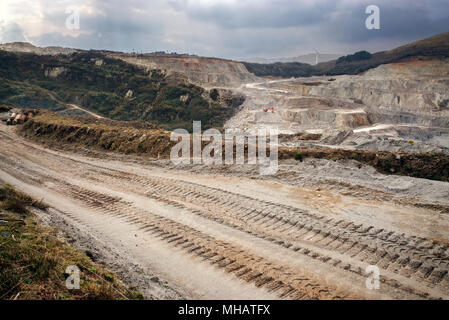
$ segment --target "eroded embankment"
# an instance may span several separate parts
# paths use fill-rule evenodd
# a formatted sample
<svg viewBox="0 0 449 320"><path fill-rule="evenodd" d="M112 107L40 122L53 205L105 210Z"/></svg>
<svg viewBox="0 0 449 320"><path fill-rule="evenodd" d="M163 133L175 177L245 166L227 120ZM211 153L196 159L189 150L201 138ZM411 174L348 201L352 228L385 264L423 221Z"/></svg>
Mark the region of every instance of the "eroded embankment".
<svg viewBox="0 0 449 320"><path fill-rule="evenodd" d="M414 153L398 152L400 153L381 151L349 150L343 149L305 148L282 148L279 153L281 159L289 159L298 154L297 158L305 158L309 157L323 159L336 160L354 160L372 166L382 173L395 174L441 181L449 181L449 156L444 154Z"/></svg>
<svg viewBox="0 0 449 320"><path fill-rule="evenodd" d="M145 294L160 293L156 296L184 297L194 299L341 299L447 299L449 290L447 234L448 216L435 207L416 207L413 197L417 188L413 183L419 183L424 197L437 188L445 189L441 183L418 182L406 178L400 184L383 175L373 174L372 170L357 170L352 165L336 164L348 177L339 180L325 167L333 167L329 161L310 161L296 167L291 159L289 168L283 164L277 177L256 181L242 171L227 175L224 168L195 167L192 171L171 166L167 161L140 161L135 157L98 154L101 158L48 149L15 136L12 128L0 125L0 143L2 166L0 177L5 181L20 188L37 199L43 198L51 207L52 216L73 227L69 230L75 239L82 238L81 249L89 238L96 244L86 248L128 280ZM380 290L366 290L366 265L378 265L382 281ZM379 197L375 190L367 197L360 193L360 184L366 183L385 191L385 198ZM302 186L305 180L319 182L313 186ZM357 176L368 175L365 179L349 178L349 172ZM399 193L404 200L402 204L394 201ZM162 282L154 282L145 275L158 277ZM257 169L245 167L256 174ZM320 174L320 169L332 175ZM292 186L294 181L300 182L297 187ZM314 162L320 167L312 169Z"/></svg>
<svg viewBox="0 0 449 320"><path fill-rule="evenodd" d="M20 131L25 137L44 142L49 142L59 144L71 144L91 148L127 154L144 154L156 158L167 157L174 143L170 141L170 137L168 132L160 129L138 129L131 126L126 126L121 123L115 126L110 123L106 123L99 121L84 121L65 118L49 112L41 112L38 116L24 124Z"/></svg>
<svg viewBox="0 0 449 320"><path fill-rule="evenodd" d="M170 132L158 129L139 129L119 123L115 127L113 123L90 122L65 118L49 112L43 112L29 121L19 131L26 137L34 140L59 144L71 144L91 148L127 154L143 154L153 158L168 158L175 142L170 141ZM279 147L279 159L290 159L295 157L299 159L312 158L335 160L355 160L361 163L369 165L384 173L395 174L442 181L449 181L449 155L422 153L418 154L401 152L400 153L377 151L315 148L295 148ZM247 145L245 145L245 154L247 154ZM203 147L207 143L203 141Z"/></svg>

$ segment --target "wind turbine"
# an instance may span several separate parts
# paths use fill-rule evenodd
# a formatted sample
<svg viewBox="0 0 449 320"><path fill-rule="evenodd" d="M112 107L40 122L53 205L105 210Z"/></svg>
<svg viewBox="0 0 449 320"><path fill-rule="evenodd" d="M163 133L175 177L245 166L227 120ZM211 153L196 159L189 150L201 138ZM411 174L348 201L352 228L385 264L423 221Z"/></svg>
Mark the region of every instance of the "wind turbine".
<svg viewBox="0 0 449 320"><path fill-rule="evenodd" d="M316 66L319 62L319 53L314 47L314 51L316 52L316 64L315 64Z"/></svg>

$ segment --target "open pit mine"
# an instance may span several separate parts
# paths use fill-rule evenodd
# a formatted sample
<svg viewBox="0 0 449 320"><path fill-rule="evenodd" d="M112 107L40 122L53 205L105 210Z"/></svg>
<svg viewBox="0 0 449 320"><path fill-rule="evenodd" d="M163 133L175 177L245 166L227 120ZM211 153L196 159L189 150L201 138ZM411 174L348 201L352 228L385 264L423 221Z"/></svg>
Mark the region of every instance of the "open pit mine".
<svg viewBox="0 0 449 320"><path fill-rule="evenodd" d="M103 52L104 58L87 61L100 70L116 60L138 68L149 77L157 71L160 77L177 78L190 87L189 95L181 91L170 103L190 101L194 92L209 105L223 101L222 92L245 98L223 123L222 129L238 129L247 134L270 128L279 130L279 169L275 175L261 176L257 164L207 166L192 164L174 165L168 157L170 150L169 132L158 128L143 128L112 119L113 113L107 114L84 103L82 98L70 103L105 117L72 118L42 110L22 124L12 125L0 124L0 180L50 205L47 212L36 212L45 223L61 230L69 242L120 275L124 283L135 286L148 298L171 299L449 299L449 58L439 56L413 56L380 65L355 75L314 75L302 78L266 78L250 73L242 62L180 55ZM72 55L81 50L56 48L38 48L28 44L7 44L0 48L10 54L35 54L40 57ZM138 101L140 91L128 87L120 89L125 101ZM2 118L11 119L10 109L5 107ZM53 77L64 77L65 68ZM144 111L150 115L155 108Z"/></svg>

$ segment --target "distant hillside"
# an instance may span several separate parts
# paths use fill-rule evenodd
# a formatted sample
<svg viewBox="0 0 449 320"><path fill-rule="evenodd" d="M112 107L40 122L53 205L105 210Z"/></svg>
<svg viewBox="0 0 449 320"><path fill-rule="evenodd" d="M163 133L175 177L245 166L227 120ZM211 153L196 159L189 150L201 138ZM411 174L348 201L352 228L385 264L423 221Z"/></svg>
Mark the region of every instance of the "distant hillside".
<svg viewBox="0 0 449 320"><path fill-rule="evenodd" d="M116 53L112 53L107 56L119 59L144 68L164 70L167 75L183 74L191 82L198 85L208 87L238 87L243 83L249 83L258 81L256 76L248 71L242 63L234 61L216 58L198 57L197 56L173 54L146 54L136 55Z"/></svg>
<svg viewBox="0 0 449 320"><path fill-rule="evenodd" d="M297 62L291 63L280 63L266 64L248 63L244 63L248 71L260 77L269 76L286 78L295 77L308 77L314 74L314 67L310 65Z"/></svg>
<svg viewBox="0 0 449 320"><path fill-rule="evenodd" d="M201 120L204 128L221 127L243 101L241 97L235 97L222 90L208 91L190 83L181 76L167 76L162 72L155 70L146 70L118 59L107 58L104 54L93 51L78 52L67 55L38 55L30 53L14 53L0 50L0 104L33 108L44 108L65 113L67 104L74 104L108 118L117 120L150 121L166 129L183 128L189 129L192 125L192 120Z"/></svg>
<svg viewBox="0 0 449 320"><path fill-rule="evenodd" d="M113 59L119 59L142 68L162 70L166 75L182 74L192 83L209 88L214 87L238 87L242 84L258 81L257 77L246 69L242 63L235 61L218 58L208 57L202 57L194 55L162 52L146 53L128 53L104 50L96 50L95 52ZM17 53L33 53L39 55L47 55L56 56L87 52L83 50L53 46L47 47L38 47L26 42L14 42L12 43L0 44L0 50Z"/></svg>
<svg viewBox="0 0 449 320"><path fill-rule="evenodd" d="M67 54L71 54L77 52L81 52L81 50L66 48L54 46L46 47L37 47L30 43L26 42L15 42L11 43L0 44L0 50L12 52L31 53L42 55L50 55Z"/></svg>
<svg viewBox="0 0 449 320"><path fill-rule="evenodd" d="M440 58L449 57L449 32L447 32L391 50L367 55L365 50L333 61L321 63L315 66L297 63L280 63L268 64L244 63L248 70L258 76L292 77L303 77L325 75L357 74L376 67L383 64L397 62L406 58L415 57L431 57Z"/></svg>

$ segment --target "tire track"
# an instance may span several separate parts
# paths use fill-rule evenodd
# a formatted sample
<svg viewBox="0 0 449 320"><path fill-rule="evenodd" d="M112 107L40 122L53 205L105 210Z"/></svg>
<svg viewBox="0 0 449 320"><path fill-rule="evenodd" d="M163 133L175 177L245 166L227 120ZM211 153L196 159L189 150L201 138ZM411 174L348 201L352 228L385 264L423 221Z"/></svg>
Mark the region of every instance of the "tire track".
<svg viewBox="0 0 449 320"><path fill-rule="evenodd" d="M155 236L190 255L215 266L249 283L253 283L258 287L263 287L285 299L341 299L356 298L356 296L341 292L334 288L324 285L317 280L303 273L298 269L285 265L281 265L246 250L241 246L217 239L209 235L185 225L150 212L135 207L129 202L90 190L65 183L58 191L59 192L83 202L87 207L103 214L119 217L128 223L139 225L140 229Z"/></svg>
<svg viewBox="0 0 449 320"><path fill-rule="evenodd" d="M385 270L419 282L424 282L429 287L448 292L448 248L424 238L406 235L361 224L357 225L348 221L332 219L292 207L254 199L222 190L182 181L147 177L143 178L125 173L132 185L141 184L148 191L144 194L158 201L184 209L191 209L192 213L267 240L297 252L302 253L320 261L331 263L333 266L348 270L362 276L364 272L359 268L310 250L310 246L337 252L354 260L378 266ZM107 176L123 181L123 173L103 173ZM391 286L398 288L399 284L392 280ZM424 292L416 294L420 296L425 296Z"/></svg>

